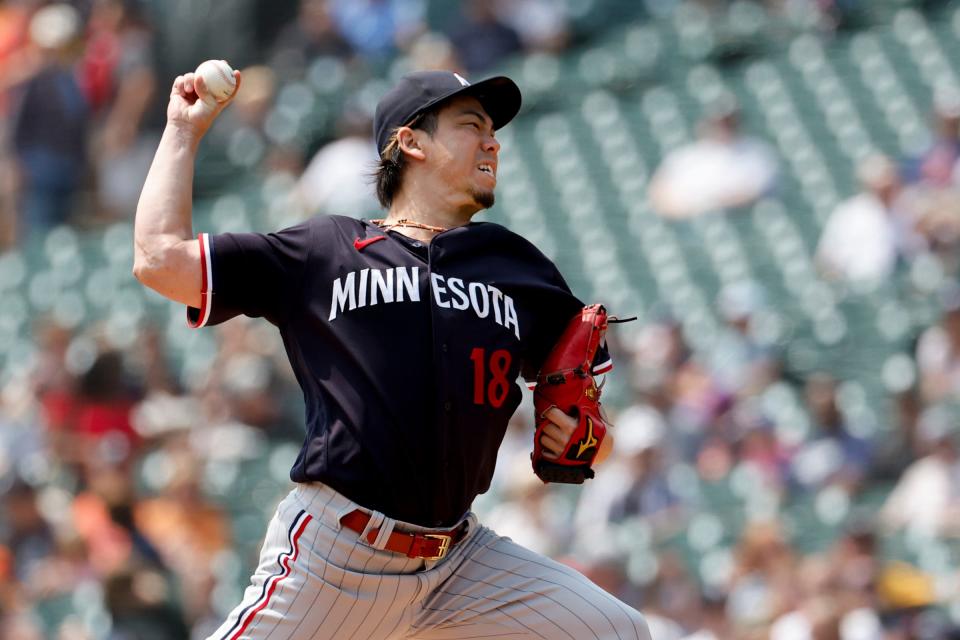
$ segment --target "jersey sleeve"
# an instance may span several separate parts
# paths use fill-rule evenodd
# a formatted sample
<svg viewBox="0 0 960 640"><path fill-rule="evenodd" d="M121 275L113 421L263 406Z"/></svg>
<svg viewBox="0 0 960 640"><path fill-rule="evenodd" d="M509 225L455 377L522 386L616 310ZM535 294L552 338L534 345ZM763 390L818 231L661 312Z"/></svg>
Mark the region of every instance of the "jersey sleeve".
<svg viewBox="0 0 960 640"><path fill-rule="evenodd" d="M275 324L280 324L298 301L303 277L311 246L311 224L305 223L279 232L266 234L252 233L199 234L202 274L202 303L200 308L187 307L187 323L194 328L218 324L238 315L265 318Z"/></svg>

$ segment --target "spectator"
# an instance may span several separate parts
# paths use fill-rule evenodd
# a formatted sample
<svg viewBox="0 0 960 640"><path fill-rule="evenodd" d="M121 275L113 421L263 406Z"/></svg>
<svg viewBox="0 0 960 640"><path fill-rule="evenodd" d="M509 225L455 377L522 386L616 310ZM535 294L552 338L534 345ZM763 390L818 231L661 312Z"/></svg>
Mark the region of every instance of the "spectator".
<svg viewBox="0 0 960 640"><path fill-rule="evenodd" d="M512 28L518 33L525 50L533 52L558 52L566 48L570 41L570 32L567 12L562 4L546 0L491 0L500 21Z"/></svg>
<svg viewBox="0 0 960 640"><path fill-rule="evenodd" d="M918 387L914 385L909 388L893 393L890 401L893 405L889 414L892 428L891 433L875 443L873 470L872 476L878 481L883 482L896 480L914 460L925 453L918 432L919 419L923 406Z"/></svg>
<svg viewBox="0 0 960 640"><path fill-rule="evenodd" d="M522 49L522 44L518 35L514 29L501 21L494 5L488 0L469 0L461 6L462 15L460 21L451 30L450 37L456 48L458 57L468 72L480 74L498 65L504 59Z"/></svg>
<svg viewBox="0 0 960 640"><path fill-rule="evenodd" d="M590 551L591 541L600 538L612 538L617 525L630 520L637 521L642 519L652 530L657 539L668 536L681 526L684 505L667 480L667 467L664 463L663 443L668 429L664 419L655 408L641 404L626 409L616 421L617 437L615 450L603 471L586 487L580 498L576 518L579 547L586 553Z"/></svg>
<svg viewBox="0 0 960 640"><path fill-rule="evenodd" d="M682 640L722 640L733 637L725 612L726 601L724 591L705 586L700 595L700 611L698 616L690 620L690 626L694 631L688 635Z"/></svg>
<svg viewBox="0 0 960 640"><path fill-rule="evenodd" d="M15 0L3 3L0 7L0 116L6 116L9 108L7 89L18 84L33 73L39 60L36 50L30 46L29 29L31 15L41 0Z"/></svg>
<svg viewBox="0 0 960 640"><path fill-rule="evenodd" d="M352 48L338 31L331 12L329 0L300 0L297 17L280 31L275 40L269 66L283 79L294 79L301 78L313 60L322 57L349 58L353 52Z"/></svg>
<svg viewBox="0 0 960 640"><path fill-rule="evenodd" d="M938 323L924 330L917 343L916 352L916 361L919 374L919 386L922 399L929 404L936 404L956 397L960 390L960 286L953 284L946 288L941 300L943 312Z"/></svg>
<svg viewBox="0 0 960 640"><path fill-rule="evenodd" d="M135 507L135 521L149 539L154 541L164 562L175 574L180 588L184 594L184 612L189 620L199 620L209 613L210 597L216 582L209 559L222 552L228 551L233 541L227 514L206 499L201 488L201 474L205 464L184 435L167 438L158 450L171 468L171 472L157 494L140 500Z"/></svg>
<svg viewBox="0 0 960 640"><path fill-rule="evenodd" d="M737 411L739 436L736 446L737 467L746 469L762 483L755 490L764 490L778 496L785 492L788 484L790 459L788 451L779 441L771 425L757 416L747 415L751 412L742 409Z"/></svg>
<svg viewBox="0 0 960 640"><path fill-rule="evenodd" d="M905 203L900 199L902 187L896 168L886 156L871 156L859 164L858 174L863 189L860 193L844 201L833 211L824 228L816 252L816 263L826 278L849 283L863 290L872 290L889 278L893 272L899 257L911 252L912 233Z"/></svg>
<svg viewBox="0 0 960 640"><path fill-rule="evenodd" d="M650 180L649 190L651 205L658 214L668 218L690 218L710 211L734 208L748 205L773 190L778 172L776 157L768 145L741 132L740 112L731 99L725 99L714 104L701 124L698 140L669 152Z"/></svg>
<svg viewBox="0 0 960 640"><path fill-rule="evenodd" d="M881 513L881 522L889 529L898 530L906 527L929 536L960 533L960 470L955 416L946 407L933 407L926 410L919 421L919 436L926 449L925 455L909 465L884 503Z"/></svg>
<svg viewBox="0 0 960 640"><path fill-rule="evenodd" d="M231 108L224 113L221 124L210 133L215 137L217 149L225 151L227 161L239 171L248 172L248 175L257 175L260 170L266 172L266 167L273 144L267 134L266 123L275 103L277 84L276 74L266 65L257 65L243 69L243 90L239 92L231 104Z"/></svg>
<svg viewBox="0 0 960 640"><path fill-rule="evenodd" d="M805 385L805 398L808 411L816 432L813 438L805 443L793 457L793 475L804 489L814 491L827 487L838 487L851 494L860 490L868 472L871 459L870 445L866 440L852 433L846 420L837 405L837 383L829 374L817 373L808 378Z"/></svg>
<svg viewBox="0 0 960 640"><path fill-rule="evenodd" d="M428 32L419 36L412 42L406 57L407 66L412 69L421 70L462 70L463 68L452 42L445 35L435 32Z"/></svg>
<svg viewBox="0 0 960 640"><path fill-rule="evenodd" d="M12 106L9 88L18 85L33 75L40 61L37 51L30 45L29 36L30 14L38 0L20 0L0 3L0 253L15 244L16 220L17 166L9 154L10 142L9 117Z"/></svg>
<svg viewBox="0 0 960 640"><path fill-rule="evenodd" d="M933 142L919 156L908 161L906 177L911 182L917 182L937 187L948 187L953 184L955 166L960 157L960 91L952 87L941 86L934 92L933 119Z"/></svg>
<svg viewBox="0 0 960 640"><path fill-rule="evenodd" d="M906 159L905 168L907 183L902 199L908 204L914 223L917 239L924 241L920 248L928 249L941 260L945 271L954 271L960 264L960 175L960 93L955 88L942 86L937 88L934 98L933 131L933 141L918 157Z"/></svg>
<svg viewBox="0 0 960 640"><path fill-rule="evenodd" d="M797 577L797 560L778 524L771 522L753 522L746 525L737 548L735 562L728 592L726 612L737 638L764 637L753 632L767 626L790 608Z"/></svg>
<svg viewBox="0 0 960 640"><path fill-rule="evenodd" d="M92 108L99 117L95 154L97 166L99 212L104 219L129 218L135 210L140 186L144 180L159 136L150 117L156 85L152 52L153 42L152 28L136 5L128 0L98 0L93 4L86 49L79 68L82 87Z"/></svg>
<svg viewBox="0 0 960 640"><path fill-rule="evenodd" d="M762 343L756 336L754 317L765 308L764 293L758 284L750 281L741 281L725 285L719 294L717 307L726 324L710 352L710 364L712 373L720 382L728 393L734 393L744 396L756 395L779 377L780 369L779 355L772 345Z"/></svg>
<svg viewBox="0 0 960 640"><path fill-rule="evenodd" d="M131 413L140 392L129 384L121 352L108 351L97 356L90 368L79 380L74 428L81 439L82 446L90 451L86 464L120 464L128 462L142 441L132 426Z"/></svg>
<svg viewBox="0 0 960 640"><path fill-rule="evenodd" d="M776 618L770 626L769 640L792 640L796 638L824 639L837 637L840 621L835 584L831 582L829 568L823 560L815 555L804 559L797 565L796 588L781 588L781 594L787 610Z"/></svg>
<svg viewBox="0 0 960 640"><path fill-rule="evenodd" d="M850 519L838 539L833 544L826 556L832 580L848 594L853 596L851 604L859 608L873 608L876 604L873 594L881 572L880 545L871 514L865 517L858 515Z"/></svg>
<svg viewBox="0 0 960 640"><path fill-rule="evenodd" d="M702 618L704 612L701 603L701 594L697 583L678 554L666 550L657 556L657 574L643 589L643 601L647 612L658 614L659 619L667 619L679 622L689 627L694 627L698 619ZM651 628L655 628L656 623L652 623ZM656 639L661 635L655 635Z"/></svg>
<svg viewBox="0 0 960 640"><path fill-rule="evenodd" d="M43 563L54 551L56 547L54 532L41 513L37 501L37 493L34 488L22 481L17 481L3 494L3 523L0 527L0 543L10 551L13 560L11 573L19 582L28 583L41 568Z"/></svg>
<svg viewBox="0 0 960 640"><path fill-rule="evenodd" d="M513 458L514 467L507 470L513 481L500 493L501 501L491 508L487 517L488 526L505 536L540 553L556 556L566 547L572 534L572 522L568 510L563 508L556 494L531 472L529 459Z"/></svg>
<svg viewBox="0 0 960 640"><path fill-rule="evenodd" d="M399 50L404 50L417 34L424 30L425 8L424 0L330 0L330 10L338 30L358 53L372 59L380 59Z"/></svg>
<svg viewBox="0 0 960 640"><path fill-rule="evenodd" d="M371 217L380 210L369 178L377 161L376 145L372 137L372 117L361 109L347 107L341 116L338 127L339 137L323 147L313 156L299 180L298 191L305 210L311 215L316 213L346 215L356 217Z"/></svg>
<svg viewBox="0 0 960 640"><path fill-rule="evenodd" d="M71 505L71 525L83 542L92 568L102 579L132 562L159 566L159 557L156 551L133 524L131 517L131 502L133 498L130 473L116 466L98 466L90 465L83 475L87 487L77 493Z"/></svg>
<svg viewBox="0 0 960 640"><path fill-rule="evenodd" d="M76 9L64 2L46 6L34 15L30 24L30 39L40 52L42 63L35 73L16 89L18 105L13 118L12 141L22 177L19 228L21 238L31 231L42 231L66 221L73 211L73 199L85 176L89 107L75 76L76 43L80 33L80 17Z"/></svg>
<svg viewBox="0 0 960 640"><path fill-rule="evenodd" d="M38 347L38 357L31 376L31 389L39 403L40 418L45 427L53 432L64 431L69 429L75 402L76 380L67 364L67 353L74 338L73 331L45 319L36 323L34 339Z"/></svg>
<svg viewBox="0 0 960 640"><path fill-rule="evenodd" d="M892 562L884 568L878 580L877 591L884 631L884 639L903 640L934 638L956 638L957 628L934 610L937 603L936 585L933 577L904 562Z"/></svg>
<svg viewBox="0 0 960 640"><path fill-rule="evenodd" d="M165 576L153 568L134 565L129 565L115 571L105 581L105 599L112 623L112 638L135 638L139 640L164 640L190 637L190 632L178 607L175 603L175 598Z"/></svg>

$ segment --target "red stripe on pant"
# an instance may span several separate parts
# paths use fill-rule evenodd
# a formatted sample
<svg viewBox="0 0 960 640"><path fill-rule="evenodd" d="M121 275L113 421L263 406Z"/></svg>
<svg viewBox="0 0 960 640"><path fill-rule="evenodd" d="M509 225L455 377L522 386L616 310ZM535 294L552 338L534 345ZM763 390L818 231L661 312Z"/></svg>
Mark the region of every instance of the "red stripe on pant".
<svg viewBox="0 0 960 640"><path fill-rule="evenodd" d="M312 517L308 514L304 519L295 533L292 540L294 553L285 557L281 561L281 565L283 569L282 573L274 577L274 579L267 592L266 597L261 604L248 613L247 619L237 631L231 636L229 640L238 640L249 626L256 614L267 606L278 584L290 574L291 570L291 564L296 561L299 554L299 539Z"/></svg>

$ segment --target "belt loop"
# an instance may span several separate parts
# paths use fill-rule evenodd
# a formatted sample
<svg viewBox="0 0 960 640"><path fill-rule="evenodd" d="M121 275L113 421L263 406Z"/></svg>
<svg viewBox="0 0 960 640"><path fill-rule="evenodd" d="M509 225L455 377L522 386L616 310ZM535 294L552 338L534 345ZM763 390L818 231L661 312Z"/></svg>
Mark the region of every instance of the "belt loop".
<svg viewBox="0 0 960 640"><path fill-rule="evenodd" d="M343 525L341 521L343 517L352 512L356 510L356 506L348 501L346 504L339 509L336 513L336 524L337 530L342 529Z"/></svg>
<svg viewBox="0 0 960 640"><path fill-rule="evenodd" d="M360 535L361 538L365 543L373 545L370 541L368 537L371 531L380 528L386 515L376 511L372 511L366 525Z"/></svg>
<svg viewBox="0 0 960 640"><path fill-rule="evenodd" d="M378 549L385 549L391 535L393 533L396 520L385 516L377 511L377 514L383 518L383 523L380 527L378 534L371 546Z"/></svg>

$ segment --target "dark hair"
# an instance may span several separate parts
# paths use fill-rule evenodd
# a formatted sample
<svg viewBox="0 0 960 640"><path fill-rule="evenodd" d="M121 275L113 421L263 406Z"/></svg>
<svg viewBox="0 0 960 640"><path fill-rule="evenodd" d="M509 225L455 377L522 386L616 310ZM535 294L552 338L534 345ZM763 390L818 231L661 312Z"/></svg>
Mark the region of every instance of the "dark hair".
<svg viewBox="0 0 960 640"><path fill-rule="evenodd" d="M383 151L374 176L375 180L377 197L380 203L385 209L389 209L396 194L401 187L405 160L404 155L398 144L397 135L399 128L392 133L386 147ZM410 123L404 126L424 131L432 136L438 125L438 113L436 109L432 109L417 115Z"/></svg>

